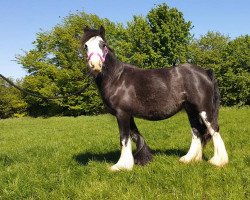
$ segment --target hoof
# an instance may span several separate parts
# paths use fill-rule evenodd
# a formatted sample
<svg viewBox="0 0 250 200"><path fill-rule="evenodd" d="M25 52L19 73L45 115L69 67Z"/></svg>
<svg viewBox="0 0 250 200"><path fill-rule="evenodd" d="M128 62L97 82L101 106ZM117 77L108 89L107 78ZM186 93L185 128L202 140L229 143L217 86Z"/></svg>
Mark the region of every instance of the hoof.
<svg viewBox="0 0 250 200"><path fill-rule="evenodd" d="M222 167L226 165L228 163L228 159L221 159L217 157L212 157L208 162L213 165L218 167Z"/></svg>
<svg viewBox="0 0 250 200"><path fill-rule="evenodd" d="M122 170L127 171L131 171L133 169L133 165L128 166L124 165L124 166L116 164L110 167L110 171L114 171L112 172L119 171L124 171Z"/></svg>
<svg viewBox="0 0 250 200"><path fill-rule="evenodd" d="M139 165L144 166L148 164L152 161L153 157L152 154L147 154L145 157L145 155L143 156L139 154L137 154L133 157L136 157L134 158L135 160L135 164Z"/></svg>
<svg viewBox="0 0 250 200"><path fill-rule="evenodd" d="M179 161L186 164L192 161L191 160L191 159L186 156L184 156L180 158Z"/></svg>
<svg viewBox="0 0 250 200"><path fill-rule="evenodd" d="M201 153L199 154L195 157L191 157L186 155L180 158L179 161L186 164L192 162L193 161L197 162L202 161L202 154Z"/></svg>
<svg viewBox="0 0 250 200"><path fill-rule="evenodd" d="M117 171L120 171L119 167L115 165L114 165L110 167L110 171L115 171L113 172Z"/></svg>
<svg viewBox="0 0 250 200"><path fill-rule="evenodd" d="M144 146L140 151L136 152L134 156L135 162L135 164L139 165L144 166L151 162L153 158L153 156L151 152L151 151L147 145L144 145Z"/></svg>

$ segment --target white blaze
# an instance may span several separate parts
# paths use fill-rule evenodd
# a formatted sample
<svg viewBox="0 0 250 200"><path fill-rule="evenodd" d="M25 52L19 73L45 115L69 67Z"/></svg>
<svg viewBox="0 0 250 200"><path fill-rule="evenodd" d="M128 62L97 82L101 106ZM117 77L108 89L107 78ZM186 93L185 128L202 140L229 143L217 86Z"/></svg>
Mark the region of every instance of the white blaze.
<svg viewBox="0 0 250 200"><path fill-rule="evenodd" d="M88 64L92 70L97 71L97 72L101 71L102 66L102 62L100 57L101 55L103 58L103 52L99 45L101 41L102 43L103 41L103 40L100 36L96 36L91 38L84 44L87 46L87 53L88 57L92 52L93 54L88 62ZM99 54L100 56L98 56Z"/></svg>

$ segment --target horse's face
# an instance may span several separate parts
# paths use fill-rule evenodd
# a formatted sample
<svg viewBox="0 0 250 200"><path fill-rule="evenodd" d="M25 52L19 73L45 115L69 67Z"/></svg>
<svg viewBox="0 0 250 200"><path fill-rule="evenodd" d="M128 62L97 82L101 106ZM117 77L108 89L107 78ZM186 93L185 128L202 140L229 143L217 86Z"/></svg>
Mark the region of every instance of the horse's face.
<svg viewBox="0 0 250 200"><path fill-rule="evenodd" d="M106 44L100 36L96 36L91 38L85 43L84 47L87 52L87 59L88 65L91 71L96 75L102 71L103 64L105 61L106 56L108 52L108 50Z"/></svg>

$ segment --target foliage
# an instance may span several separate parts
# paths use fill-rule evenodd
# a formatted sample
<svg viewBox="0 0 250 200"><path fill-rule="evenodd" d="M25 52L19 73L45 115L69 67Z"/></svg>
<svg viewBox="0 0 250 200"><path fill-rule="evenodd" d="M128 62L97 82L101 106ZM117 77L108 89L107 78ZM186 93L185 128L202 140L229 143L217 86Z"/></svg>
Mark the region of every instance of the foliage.
<svg viewBox="0 0 250 200"><path fill-rule="evenodd" d="M155 122L136 120L139 129L153 151L154 161L145 167L137 166L130 172L109 172L109 167L119 159L120 151L118 129L116 120L108 115L73 117L29 118L0 120L0 199L112 199L117 199L118 194L120 199L212 199L250 199L250 157L249 153L250 127L249 121L250 109L246 108L237 109L233 108L222 108L220 114L220 131L228 151L230 163L222 169L211 166L207 161L213 154L212 140L205 148L203 161L198 163L183 164L178 161L181 156L188 152L191 140L190 129L186 115L182 113L167 120Z"/></svg>
<svg viewBox="0 0 250 200"><path fill-rule="evenodd" d="M38 33L36 41L34 42L35 48L24 55L17 57L19 61L30 74L30 75L25 78L23 86L27 89L37 92L45 96L54 96L57 94L66 95L83 87L89 80L86 81L84 78L87 72L87 68L80 48L80 44L79 40L82 33L83 27L90 24L97 27L103 24L108 27L113 25L107 20L101 20L95 15L88 15L84 13L80 13L75 15L71 15L65 18L63 24L55 26L52 31ZM102 108L101 100L99 98L95 87L93 86L81 95L70 97L66 99L53 100L48 102L40 99L28 96L25 98L29 105L28 110L31 115L39 115L43 114L50 115L60 114L71 115L92 114L101 112Z"/></svg>
<svg viewBox="0 0 250 200"><path fill-rule="evenodd" d="M221 76L223 77L221 85L222 101L223 99L224 104L229 105L250 105L250 35L244 35L246 36L241 36L232 41L229 42L224 56L224 62L222 63Z"/></svg>
<svg viewBox="0 0 250 200"><path fill-rule="evenodd" d="M181 63L186 62L187 45L189 41L190 37L190 30L192 27L190 21L186 22L184 18L182 13L175 8L169 8L166 4L162 4L153 9L148 13L147 17L152 34L152 47L154 51L159 57L155 59L155 64L154 62L155 67L160 67L164 66L171 65L178 59L179 59Z"/></svg>
<svg viewBox="0 0 250 200"><path fill-rule="evenodd" d="M20 92L13 88L7 84L1 79L0 80L0 119L2 119L10 117L20 117L25 115L27 104L23 99ZM20 83L19 82L15 83L20 85Z"/></svg>
<svg viewBox="0 0 250 200"><path fill-rule="evenodd" d="M85 58L87 52L83 52L80 45L80 38L83 32L83 27L88 26L94 28L98 28L103 24L107 32L106 38L110 46L121 61L130 63L146 69L164 67L168 67L177 62L183 63L189 60L205 68L212 68L215 72L219 81L219 87L223 105L249 105L250 83L249 71L250 65L250 40L248 35L231 40L230 38L219 33L210 32L198 39L193 39L190 34L192 26L191 21L185 21L182 13L175 8L169 8L167 4L163 3L150 10L146 16L136 16L124 26L124 24L114 23L106 19L102 19L95 15L82 12L71 14L63 19L61 23L55 26L52 30L45 32L39 32L34 43L34 48L23 55L17 56L17 60L27 71L29 75L24 78L22 85L25 89L40 93L45 96L67 95L83 87L89 80L84 79L88 71ZM71 115L75 116L101 113L105 110L94 83L89 89L80 95L62 99L47 101L29 96L24 96L28 114L32 116L38 116L45 115L49 116L60 115ZM7 112L5 116L10 116ZM23 112L22 107L20 112Z"/></svg>
<svg viewBox="0 0 250 200"><path fill-rule="evenodd" d="M248 35L239 37L231 41L230 38L219 33L209 32L203 36L199 39L192 41L189 46L189 56L193 62L203 67L212 68L215 72L219 81L219 87L221 95L221 100L223 105L249 105L250 101L250 37Z"/></svg>
<svg viewBox="0 0 250 200"><path fill-rule="evenodd" d="M128 36L127 40L130 44L130 49L129 62L134 64L143 68L157 68L168 67L172 65L178 59L181 63L186 62L187 45L189 41L190 37L191 21L186 22L181 12L174 8L169 8L165 3L155 7L155 8L150 11L146 17L140 16L135 16L131 22L128 22L128 28L127 26Z"/></svg>

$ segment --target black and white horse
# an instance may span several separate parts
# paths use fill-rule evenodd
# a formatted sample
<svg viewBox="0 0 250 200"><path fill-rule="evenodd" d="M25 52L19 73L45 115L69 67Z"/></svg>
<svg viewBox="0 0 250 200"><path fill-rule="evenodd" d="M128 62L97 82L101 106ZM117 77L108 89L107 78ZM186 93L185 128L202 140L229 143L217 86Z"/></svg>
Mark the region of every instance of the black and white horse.
<svg viewBox="0 0 250 200"><path fill-rule="evenodd" d="M112 171L125 170L132 170L134 163L144 165L152 160L152 154L143 137L139 132L134 121L134 117L152 120L162 120L172 116L182 109L186 111L190 122L192 135L192 140L190 148L187 154L179 159L181 162L186 163L202 160L202 148L211 137L214 145L214 156L210 159L210 163L217 166L222 166L228 163L228 157L223 140L220 135L218 123L219 95L217 82L212 70L206 70L190 64L182 64L175 67L148 70L144 70L130 64L124 63L118 60L112 51L107 45L105 38L105 29L101 26L99 30L85 28L81 42L86 50L88 65L91 71L95 76L95 81L99 90L104 103L111 114L116 116L119 128L120 135L121 153L120 158L116 164L111 167ZM133 157L132 150L131 139L136 143L137 150Z"/></svg>

